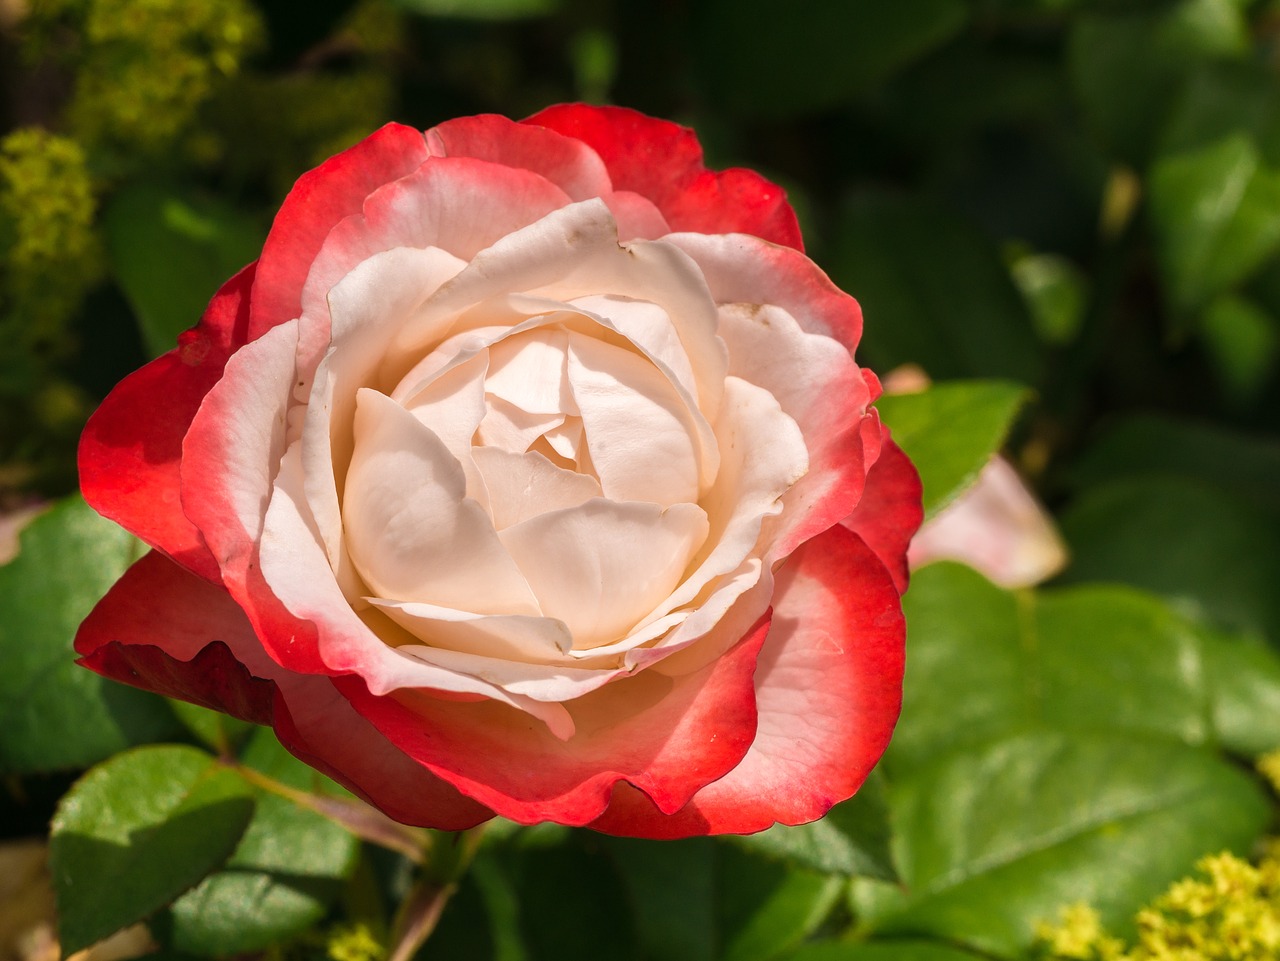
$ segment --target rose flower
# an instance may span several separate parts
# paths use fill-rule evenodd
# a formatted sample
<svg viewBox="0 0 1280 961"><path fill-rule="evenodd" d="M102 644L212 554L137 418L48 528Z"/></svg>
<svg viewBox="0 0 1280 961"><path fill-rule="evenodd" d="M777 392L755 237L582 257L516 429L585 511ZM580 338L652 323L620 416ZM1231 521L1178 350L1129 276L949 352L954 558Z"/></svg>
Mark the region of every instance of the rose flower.
<svg viewBox="0 0 1280 961"><path fill-rule="evenodd" d="M870 407L880 386L854 359L861 310L803 255L795 216L778 187L748 170L707 171L691 131L620 108L555 106L519 124L494 115L458 119L423 132L392 124L302 177L284 202L259 259L227 282L177 348L125 379L87 424L79 456L86 499L155 548L123 576L82 626L75 645L85 665L107 676L272 726L287 749L402 822L459 830L497 814L525 824L546 820L650 838L754 830L812 820L855 792L885 748L899 710L903 666L905 550L921 518L919 480Z"/></svg>

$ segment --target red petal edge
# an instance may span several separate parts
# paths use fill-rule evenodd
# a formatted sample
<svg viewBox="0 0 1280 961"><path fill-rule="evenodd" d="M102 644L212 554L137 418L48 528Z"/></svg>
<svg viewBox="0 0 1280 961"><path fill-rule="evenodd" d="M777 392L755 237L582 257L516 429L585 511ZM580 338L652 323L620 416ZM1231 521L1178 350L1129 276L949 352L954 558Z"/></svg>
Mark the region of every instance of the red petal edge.
<svg viewBox="0 0 1280 961"><path fill-rule="evenodd" d="M424 163L430 155L423 132L392 122L300 177L282 204L265 243L260 260L259 280L253 292L250 337L255 339L266 330L299 316L302 289L309 271L330 230L343 218L361 211L365 198L380 186L407 175Z"/></svg>
<svg viewBox="0 0 1280 961"><path fill-rule="evenodd" d="M632 191L654 202L674 230L717 234L741 232L803 251L803 242L796 216L780 187L751 170L735 168L716 173L705 169L702 150L693 131L672 122L655 118L627 108L568 104L549 107L521 122L546 127L584 142L601 156L617 190Z"/></svg>
<svg viewBox="0 0 1280 961"><path fill-rule="evenodd" d="M890 572L899 591L904 593L909 581L907 547L923 521L922 486L918 473L904 452L891 441L888 427L882 427L882 445L880 455L868 473L863 494L856 508L841 524L856 533L874 551Z"/></svg>
<svg viewBox="0 0 1280 961"><path fill-rule="evenodd" d="M191 571L215 583L221 580L217 565L199 533L181 510L179 469L183 439L206 394L220 378L229 356L245 342L248 320L248 299L256 276L253 263L231 278L214 296L198 325L180 336L178 347L138 370L117 385L90 418L81 437L78 454L81 489L88 503L104 516L117 522Z"/></svg>
<svg viewBox="0 0 1280 961"><path fill-rule="evenodd" d="M773 631L762 650L756 675L759 727L756 740L739 766L695 795L689 805L673 815L664 815L644 794L625 784L616 785L608 810L588 827L611 834L656 838L674 838L708 834L757 832L777 823L798 824L818 819L835 804L855 794L886 748L900 710L905 646L905 624L896 587L875 554L855 535L838 525L801 546L779 573Z"/></svg>

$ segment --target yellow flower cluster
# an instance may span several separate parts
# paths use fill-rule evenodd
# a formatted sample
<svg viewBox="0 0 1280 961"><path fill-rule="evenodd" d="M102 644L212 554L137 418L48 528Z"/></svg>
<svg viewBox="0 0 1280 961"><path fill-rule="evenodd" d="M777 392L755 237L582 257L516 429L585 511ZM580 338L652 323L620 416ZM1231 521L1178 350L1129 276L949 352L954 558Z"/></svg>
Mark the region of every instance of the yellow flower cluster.
<svg viewBox="0 0 1280 961"><path fill-rule="evenodd" d="M335 926L328 934L326 940L326 955L332 961L382 961L386 954L385 948L366 924L358 924Z"/></svg>
<svg viewBox="0 0 1280 961"><path fill-rule="evenodd" d="M1047 957L1075 961L1253 961L1280 957L1280 842L1272 841L1257 866L1225 852L1202 859L1197 866L1199 877L1181 879L1136 916L1137 939L1132 948L1105 933L1096 911L1085 905L1075 905L1063 910L1058 925L1043 925L1038 934Z"/></svg>
<svg viewBox="0 0 1280 961"><path fill-rule="evenodd" d="M56 339L66 318L73 312L87 288L97 279L101 266L99 242L93 228L96 199L84 152L77 142L37 128L21 128L0 139L0 330L7 344L24 346L28 351L42 349Z"/></svg>
<svg viewBox="0 0 1280 961"><path fill-rule="evenodd" d="M261 43L263 28L259 14L247 0L48 0L33 7L33 15L46 20L67 21L75 35L76 85L68 111L69 126L83 143L120 145L134 152L154 151L171 143L190 123L198 108L211 96L220 82L236 74L245 55Z"/></svg>

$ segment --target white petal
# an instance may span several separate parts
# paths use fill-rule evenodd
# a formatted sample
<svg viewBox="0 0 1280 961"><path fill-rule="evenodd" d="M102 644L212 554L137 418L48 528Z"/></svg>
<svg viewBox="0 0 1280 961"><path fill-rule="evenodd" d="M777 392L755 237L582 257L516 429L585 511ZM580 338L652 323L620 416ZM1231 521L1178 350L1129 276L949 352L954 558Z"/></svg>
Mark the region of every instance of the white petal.
<svg viewBox="0 0 1280 961"><path fill-rule="evenodd" d="M431 646L488 657L547 663L558 661L572 646L572 637L564 622L539 616L519 615L488 615L418 602L405 602L369 597L368 601L413 635Z"/></svg>
<svg viewBox="0 0 1280 961"><path fill-rule="evenodd" d="M485 696L511 705L543 721L560 738L572 735L573 719L562 705L544 703L509 692L470 675L456 673L399 653L355 613L339 591L302 492L302 469L299 447L295 444L284 455L265 520L259 555L263 576L276 598L295 616L316 623L321 657L332 671L359 674L376 696L400 689L415 688ZM366 614L380 616L371 609Z"/></svg>
<svg viewBox="0 0 1280 961"><path fill-rule="evenodd" d="M472 459L472 443L478 428L487 411L485 399L485 385L488 355L481 353L446 370L407 399L403 405L412 415L432 431L459 462L467 478L466 495L483 506L488 506L486 487Z"/></svg>
<svg viewBox="0 0 1280 961"><path fill-rule="evenodd" d="M474 462L483 478L489 496L490 512L498 531L545 512L576 506L603 494L599 484L594 477L559 468L537 452L518 454L492 447L477 447L471 452Z"/></svg>
<svg viewBox="0 0 1280 961"><path fill-rule="evenodd" d="M518 454L525 452L541 436L564 422L564 414L540 414L523 411L500 399L491 397L487 401L487 410L479 429L479 442L486 447L494 447Z"/></svg>
<svg viewBox="0 0 1280 961"><path fill-rule="evenodd" d="M545 513L503 531L499 536L528 579L546 616L562 619L573 633L575 648L587 648L613 642L628 633L640 619L668 595L683 576L688 560L703 542L707 532L706 515L693 504L679 504L663 510L653 503L620 503L604 499L593 499L573 508Z"/></svg>
<svg viewBox="0 0 1280 961"><path fill-rule="evenodd" d="M465 674L494 685L516 697L525 698L564 710L561 703L587 694L607 684L620 675L629 672L618 668L602 670L575 666L536 664L416 645L409 645L397 649L402 653L417 658L425 663L438 666L459 674Z"/></svg>
<svg viewBox="0 0 1280 961"><path fill-rule="evenodd" d="M302 456L308 504L325 539L326 552L335 566L343 564L339 497L351 451L351 430L356 391L374 381L391 335L443 281L456 272L460 262L442 251L398 249L375 255L354 269L329 293L333 312L332 345L317 369L308 399L302 438ZM300 324L304 333L309 326L306 316ZM319 322L310 322L313 333ZM331 335L326 323L324 334Z"/></svg>
<svg viewBox="0 0 1280 961"><path fill-rule="evenodd" d="M794 421L785 414L768 392L734 377L726 378L724 401L716 429L724 455L716 487L702 501L711 526L705 547L694 560L695 570L647 618L655 619L696 601L703 607L709 601L703 594L715 579L735 573L749 558L762 556L769 546L758 542L765 519L780 512L784 495L807 472L808 462L804 441Z"/></svg>
<svg viewBox="0 0 1280 961"><path fill-rule="evenodd" d="M700 488L698 429L696 419L669 382L652 364L634 353L576 334L570 336L569 380L581 414L592 461L606 496L619 501L648 501L664 506L698 501Z"/></svg>
<svg viewBox="0 0 1280 961"><path fill-rule="evenodd" d="M355 420L355 447L344 496L343 511L349 554L373 593L385 598L423 602L486 613L539 614L538 604L512 558L506 553L483 507L466 497L464 471L439 438L392 400L370 389L359 390Z"/></svg>
<svg viewBox="0 0 1280 961"><path fill-rule="evenodd" d="M499 341L490 348L490 370L486 385L487 392L522 410L532 413L553 414L578 414L577 407L568 388L566 369L568 334L559 328L540 327Z"/></svg>

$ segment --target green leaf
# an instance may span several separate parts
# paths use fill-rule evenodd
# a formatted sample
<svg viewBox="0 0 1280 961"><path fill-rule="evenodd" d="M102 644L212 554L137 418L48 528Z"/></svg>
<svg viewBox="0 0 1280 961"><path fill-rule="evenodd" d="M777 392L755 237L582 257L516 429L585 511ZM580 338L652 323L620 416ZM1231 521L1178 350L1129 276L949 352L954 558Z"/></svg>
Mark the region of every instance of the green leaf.
<svg viewBox="0 0 1280 961"><path fill-rule="evenodd" d="M936 204L886 195L869 195L857 198L843 214L831 249L830 270L839 285L858 298L867 321L859 350L877 370L886 371L905 363L918 363L932 378L997 377L1037 384L1042 364L1041 348L1026 307L995 245L977 228Z"/></svg>
<svg viewBox="0 0 1280 961"><path fill-rule="evenodd" d="M174 737L181 732L163 699L104 679L76 664L72 644L77 627L98 600L144 549L134 537L92 511L79 496L72 496L33 521L22 533L20 555L0 570L0 718L0 772L34 773L86 767L134 744Z"/></svg>
<svg viewBox="0 0 1280 961"><path fill-rule="evenodd" d="M725 961L769 961L797 946L818 928L831 912L848 882L843 878L794 868L786 865L762 861L744 851L726 847L721 850L719 869L720 910L723 947L718 957Z"/></svg>
<svg viewBox="0 0 1280 961"><path fill-rule="evenodd" d="M821 942L807 945L795 952L786 956L786 961L980 961L984 956L975 954L933 941L895 940L886 942L844 943Z"/></svg>
<svg viewBox="0 0 1280 961"><path fill-rule="evenodd" d="M1275 438L1232 431L1221 426L1151 414L1136 414L1114 418L1072 465L1066 477L1075 490L1084 490L1109 481L1175 474L1213 486L1265 510L1280 513L1280 487L1275 481L1280 475L1280 443Z"/></svg>
<svg viewBox="0 0 1280 961"><path fill-rule="evenodd" d="M1280 655L1264 644L1202 628L1199 633L1203 666L1208 687L1212 724L1221 747L1250 759L1280 748Z"/></svg>
<svg viewBox="0 0 1280 961"><path fill-rule="evenodd" d="M1212 621L1226 628L1261 635L1280 645L1280 531L1280 522L1213 487L1186 478L1153 476L1122 480L1085 490L1062 515L1061 527L1074 559L1065 577L1072 581L1119 580L1161 595L1195 617Z"/></svg>
<svg viewBox="0 0 1280 961"><path fill-rule="evenodd" d="M228 715L181 700L169 699L169 706L183 726L207 746L216 752L230 752L258 728L253 724Z"/></svg>
<svg viewBox="0 0 1280 961"><path fill-rule="evenodd" d="M1280 364L1280 322L1256 303L1234 295L1222 295L1210 303L1197 324L1199 337L1218 376L1218 381L1225 395L1238 407L1247 407L1255 401L1270 387L1272 378Z"/></svg>
<svg viewBox="0 0 1280 961"><path fill-rule="evenodd" d="M896 875L889 852L890 829L883 780L878 771L874 771L854 797L835 806L821 820L798 826L777 825L752 835L730 837L731 841L751 850L824 873L869 876L889 881L896 880Z"/></svg>
<svg viewBox="0 0 1280 961"><path fill-rule="evenodd" d="M509 20L548 15L557 11L561 5L561 0L392 0L393 5L414 14L435 17L445 17L480 20Z"/></svg>
<svg viewBox="0 0 1280 961"><path fill-rule="evenodd" d="M893 439L910 457L920 474L923 485L926 517L933 516L975 480L980 470L1001 446L1015 417L1029 396L1027 390L1019 385L1002 381L954 381L936 384L920 393L882 396L877 403L882 419L893 430Z"/></svg>
<svg viewBox="0 0 1280 961"><path fill-rule="evenodd" d="M136 314L148 349L157 356L173 348L179 333L197 324L212 295L229 277L259 255L266 232L256 219L222 201L189 193L178 188L138 182L118 190L102 214L111 268Z"/></svg>
<svg viewBox="0 0 1280 961"><path fill-rule="evenodd" d="M604 847L616 861L628 894L628 903L636 922L636 931L645 957L675 961L712 961L717 957L716 916L717 846L713 840L702 838L665 842L626 838L606 838Z"/></svg>
<svg viewBox="0 0 1280 961"><path fill-rule="evenodd" d="M1218 294L1245 280L1280 247L1280 171L1265 166L1255 145L1243 134L1233 134L1218 142L1190 152L1159 158L1150 175L1150 210L1164 284L1174 307L1185 315L1202 306Z"/></svg>
<svg viewBox="0 0 1280 961"><path fill-rule="evenodd" d="M1200 65L1231 58L1243 59L1249 48L1248 31L1239 3L1229 0L1183 0L1146 10L1108 10L1075 18L1069 36L1067 58L1069 75L1089 127L1119 160L1143 167L1186 78Z"/></svg>
<svg viewBox="0 0 1280 961"><path fill-rule="evenodd" d="M171 947L195 954L220 956L255 952L300 933L322 918L356 864L358 841L337 824L276 795L255 789L257 801L254 816L235 851L223 869L205 878L200 884L180 898L152 925L158 936ZM291 787L324 792L328 781L284 750L270 730L258 728L241 753L240 762Z"/></svg>
<svg viewBox="0 0 1280 961"><path fill-rule="evenodd" d="M1110 734L1086 735L1044 731L1004 738L941 758L894 785L891 793L897 831L895 849L908 894L901 903L868 920L877 933L933 936L1005 957L1018 957L1033 941L1038 922L1054 918L1063 905L1082 900L1096 907L1109 928L1127 925L1136 909L1190 869L1199 856L1223 849L1246 852L1269 822L1270 804L1258 785L1246 774L1206 752L1175 743Z"/></svg>
<svg viewBox="0 0 1280 961"><path fill-rule="evenodd" d="M1030 254L1017 259L1011 267L1012 277L1027 303L1031 316L1041 340L1048 344L1065 345L1074 341L1083 324L1087 299L1087 277L1066 258L1052 254Z"/></svg>
<svg viewBox="0 0 1280 961"><path fill-rule="evenodd" d="M62 800L52 821L51 867L58 904L60 942L64 953L69 955L153 913L196 884L230 856L252 816L255 803L243 780L199 749L176 746L142 747L116 756L88 772Z"/></svg>
<svg viewBox="0 0 1280 961"><path fill-rule="evenodd" d="M1219 744L1250 755L1280 744L1280 655L1242 639L1214 634L1180 616L1158 598L1113 584L1040 591L1005 592L966 567L939 563L917 571L903 603L909 626L909 650L902 716L885 760L891 783L946 751L1042 726L1079 731L1101 730L1176 738L1190 745Z"/></svg>
<svg viewBox="0 0 1280 961"><path fill-rule="evenodd" d="M695 6L697 46L702 68L716 103L742 115L784 117L834 106L937 48L960 31L968 17L968 7L960 0L917 0L909 6L882 3L877 0L804 0L784 7L768 0L710 0Z"/></svg>

